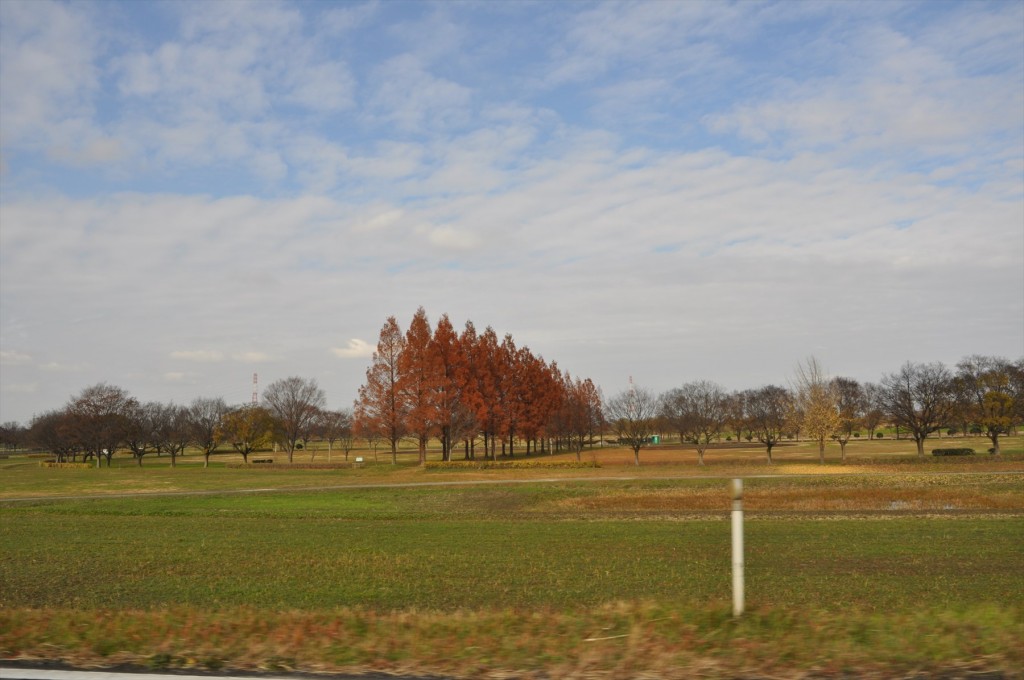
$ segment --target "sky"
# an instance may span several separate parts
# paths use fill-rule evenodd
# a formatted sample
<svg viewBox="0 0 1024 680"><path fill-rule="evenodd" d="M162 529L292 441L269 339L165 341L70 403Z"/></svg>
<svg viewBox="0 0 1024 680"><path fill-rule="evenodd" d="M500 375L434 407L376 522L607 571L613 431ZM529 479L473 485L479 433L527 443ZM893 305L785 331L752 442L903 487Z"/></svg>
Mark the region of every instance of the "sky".
<svg viewBox="0 0 1024 680"><path fill-rule="evenodd" d="M406 328L416 309L505 334L575 376L592 378L609 397L634 382L657 393L702 378L735 390L788 382L797 364L814 355L829 373L873 382L908 361L955 363L968 355L1024 356L1024 2L399 2L66 2L3 0L0 4L0 420L26 422L99 381L121 386L140 400L186 403L199 396L249 402L255 372L260 386L293 375L317 380L333 409L352 405L387 316Z"/></svg>

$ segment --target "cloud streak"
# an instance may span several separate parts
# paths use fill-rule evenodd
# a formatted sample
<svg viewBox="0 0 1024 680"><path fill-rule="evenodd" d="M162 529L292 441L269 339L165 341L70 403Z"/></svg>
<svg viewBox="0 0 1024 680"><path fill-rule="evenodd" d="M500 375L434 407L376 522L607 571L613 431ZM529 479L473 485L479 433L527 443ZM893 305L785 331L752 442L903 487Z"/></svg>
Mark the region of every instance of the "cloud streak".
<svg viewBox="0 0 1024 680"><path fill-rule="evenodd" d="M336 405L352 402L385 317L407 322L417 307L506 332L576 375L593 377L610 394L630 375L658 390L700 377L740 387L783 381L794 363L814 350L833 372L870 380L909 359L954 361L971 353L1018 355L1024 347L1024 90L1024 9L1017 5L623 3L548 6L363 3L340 7L300 3L104 6L11 0L0 4L0 152L4 189L0 202L0 420L25 419L100 379L122 385L144 398L186 401L203 393L248 401L253 371L265 382L292 374L318 378Z"/></svg>

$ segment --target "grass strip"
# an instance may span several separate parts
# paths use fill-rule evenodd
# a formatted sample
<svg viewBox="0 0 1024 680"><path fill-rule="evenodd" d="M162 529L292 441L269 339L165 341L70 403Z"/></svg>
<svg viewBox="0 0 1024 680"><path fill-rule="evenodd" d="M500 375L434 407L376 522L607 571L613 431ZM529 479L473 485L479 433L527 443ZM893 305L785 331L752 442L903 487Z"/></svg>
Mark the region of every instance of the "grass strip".
<svg viewBox="0 0 1024 680"><path fill-rule="evenodd" d="M927 608L909 612L822 611L757 608L739 620L731 619L726 605L678 608L645 603L615 602L592 608L565 610L486 609L446 611L413 610L382 612L363 608L342 608L319 612L266 610L245 607L217 610L181 606L149 611L128 611L0 608L0 658L60 660L81 667L129 664L157 669L418 673L463 678L703 678L765 677L788 678L964 677L979 673L994 673L1003 678L1018 678L1024 665L1024 628L1020 608L985 604L956 610Z"/></svg>

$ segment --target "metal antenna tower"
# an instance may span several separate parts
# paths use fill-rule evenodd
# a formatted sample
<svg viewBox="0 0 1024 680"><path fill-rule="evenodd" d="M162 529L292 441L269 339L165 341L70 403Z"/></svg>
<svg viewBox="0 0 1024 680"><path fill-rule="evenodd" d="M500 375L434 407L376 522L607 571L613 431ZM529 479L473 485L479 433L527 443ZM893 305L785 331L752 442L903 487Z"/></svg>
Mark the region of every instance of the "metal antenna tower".
<svg viewBox="0 0 1024 680"><path fill-rule="evenodd" d="M253 374L252 383L253 387L252 394L252 398L251 402L254 406L258 404L258 374L254 372Z"/></svg>

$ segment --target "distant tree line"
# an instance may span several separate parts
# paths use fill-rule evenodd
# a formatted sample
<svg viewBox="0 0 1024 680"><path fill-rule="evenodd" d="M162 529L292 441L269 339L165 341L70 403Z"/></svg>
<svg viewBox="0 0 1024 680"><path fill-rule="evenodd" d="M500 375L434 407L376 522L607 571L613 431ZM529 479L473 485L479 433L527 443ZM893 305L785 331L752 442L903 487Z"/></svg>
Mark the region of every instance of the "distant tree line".
<svg viewBox="0 0 1024 680"><path fill-rule="evenodd" d="M260 403L230 406L221 398L197 398L187 405L138 401L121 388L103 383L88 387L62 407L35 416L26 428L15 422L0 426L0 444L7 448L34 447L51 452L58 461L110 461L116 450L128 450L141 466L145 455L169 455L172 466L188 446L202 453L206 466L216 450L230 445L247 463L251 454L274 446L286 452L290 463L311 439L326 443L328 459L337 447L347 459L357 437L375 448L385 442L395 463L401 441L415 441L420 461L425 461L429 441L438 440L443 460L451 460L459 447L464 459L512 457L521 444L526 454L572 451L579 460L582 450L608 431L633 450L635 464L655 434L670 433L695 447L701 465L710 446L721 439L762 443L770 464L775 446L788 438L816 441L822 463L827 442L838 442L844 462L848 442L863 433L871 439L882 425L915 440L918 455L924 455L926 438L939 431L987 436L994 454L1000 453L1000 438L1024 422L1024 357L1015 361L993 356L968 356L951 369L941 363L906 363L896 372L883 375L877 383L862 383L847 377L829 377L815 358L800 363L788 386L772 385L731 392L709 380L692 381L658 395L635 385L606 400L592 380L574 377L517 344L509 334L500 339L490 326L479 334L470 320L458 334L445 314L433 328L421 307L404 332L392 316L386 321L353 409L326 410L324 392L312 378L288 377L266 387Z"/></svg>
<svg viewBox="0 0 1024 680"><path fill-rule="evenodd" d="M884 375L878 383L862 383L847 377L829 378L817 359L810 358L798 366L790 386L767 385L759 388L730 392L711 381L690 382L656 397L646 389L634 386L608 400L605 417L621 443L631 446L639 466L639 453L655 433L672 432L697 449L699 464L704 464L705 451L712 442L722 438L761 442L765 447L768 463L772 462L773 448L785 438L807 439L817 442L820 462L824 462L825 443L836 440L845 462L847 443L863 431L871 439L883 423L915 440L918 456L924 455L926 438L939 430L987 436L994 454L1000 454L1000 439L1024 421L1024 358L1012 361L997 356L967 356L952 370L941 363L905 363L897 372Z"/></svg>
<svg viewBox="0 0 1024 680"><path fill-rule="evenodd" d="M197 398L187 405L153 402L140 402L119 387L101 383L86 388L63 407L35 416L27 428L11 423L3 425L4 444L34 446L52 453L58 462L96 461L97 466L106 460L108 467L116 450L128 450L141 467L144 456L151 454L170 456L172 467L188 446L198 449L204 457L204 465L208 466L211 455L223 446L231 446L248 462L251 453L275 445L282 446L291 463L295 451L314 437L329 443L328 457L336 443L347 457L353 446L351 410L331 411L324 408L324 393L313 380L291 377L271 383L264 392L262 403L230 406L221 398Z"/></svg>

